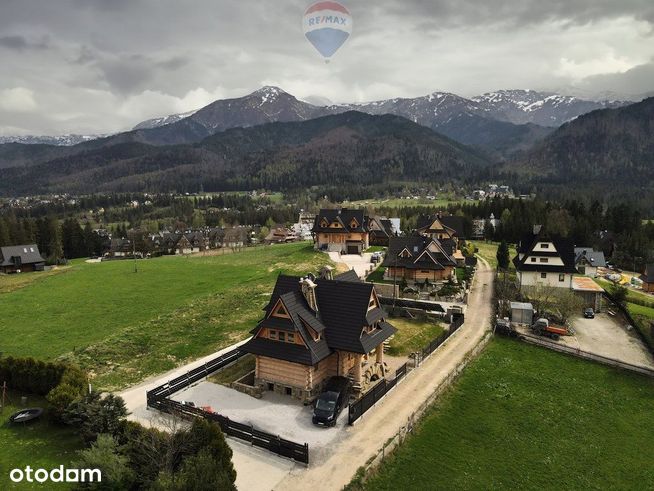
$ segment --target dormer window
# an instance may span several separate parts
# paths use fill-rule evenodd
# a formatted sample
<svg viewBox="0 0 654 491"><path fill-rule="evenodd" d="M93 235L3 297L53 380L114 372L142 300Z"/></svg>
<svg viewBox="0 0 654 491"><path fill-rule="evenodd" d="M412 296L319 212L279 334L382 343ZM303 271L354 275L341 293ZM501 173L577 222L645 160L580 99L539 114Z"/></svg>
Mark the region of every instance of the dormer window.
<svg viewBox="0 0 654 491"><path fill-rule="evenodd" d="M358 228L359 224L355 217L350 222L350 228Z"/></svg>
<svg viewBox="0 0 654 491"><path fill-rule="evenodd" d="M408 249L404 248L400 253L399 256L405 258L411 257L412 256Z"/></svg>
<svg viewBox="0 0 654 491"><path fill-rule="evenodd" d="M324 218L323 218L320 223L321 228L327 228L329 226L329 222Z"/></svg>

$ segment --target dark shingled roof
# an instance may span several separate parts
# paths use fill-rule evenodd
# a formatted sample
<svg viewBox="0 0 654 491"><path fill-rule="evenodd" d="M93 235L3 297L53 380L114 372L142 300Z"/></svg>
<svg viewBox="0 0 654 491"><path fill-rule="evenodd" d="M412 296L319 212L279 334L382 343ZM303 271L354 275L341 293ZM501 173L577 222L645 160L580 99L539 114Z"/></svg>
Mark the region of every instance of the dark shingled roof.
<svg viewBox="0 0 654 491"><path fill-rule="evenodd" d="M465 226L464 218L460 216L450 215L446 216L442 216L440 220L443 225L452 229L456 232L456 236L462 240L465 236Z"/></svg>
<svg viewBox="0 0 654 491"><path fill-rule="evenodd" d="M342 208L344 209L321 209L318 215L316 215L312 232L342 233L343 231L350 232L368 232L368 220L364 213L364 210L352 209ZM321 227L321 223L324 217L329 224L337 222L341 224L342 228ZM353 228L349 227L353 218L357 220L358 226Z"/></svg>
<svg viewBox="0 0 654 491"><path fill-rule="evenodd" d="M46 261L41 256L38 248L36 244L27 244L29 245L10 246L0 247L0 266L14 266L15 264L13 258L20 258L20 264L29 264L42 263Z"/></svg>
<svg viewBox="0 0 654 491"><path fill-rule="evenodd" d="M441 245L439 241L423 236L416 235L405 237L391 237L389 241L389 248L382 264L385 267L401 267L411 269L420 269L443 270L447 266L456 266L456 262L447 254L447 249ZM433 242L444 250L443 251L433 252L429 251L428 246ZM406 249L411 254L410 257L401 257L400 254Z"/></svg>
<svg viewBox="0 0 654 491"><path fill-rule="evenodd" d="M654 283L654 263L653 263L646 266L644 274L640 276L640 278L643 282L648 283Z"/></svg>
<svg viewBox="0 0 654 491"><path fill-rule="evenodd" d="M358 276L356 272L354 270L350 270L348 271L335 276L333 280L340 281L346 281L361 282L361 280Z"/></svg>
<svg viewBox="0 0 654 491"><path fill-rule="evenodd" d="M292 362L312 365L327 357L335 350L340 350L358 353L368 353L389 337L395 333L395 328L384 320L387 314L379 307L368 310L370 299L373 294L374 289L372 284L360 281L353 271L338 276L333 280L317 279L315 288L318 313L314 312L309 306L302 292L299 277L279 275L269 303L265 308L266 316L251 332L255 336L243 346L244 350L254 354L287 360ZM289 332L296 332L302 339L306 346L255 337L264 327ZM290 320L269 316L279 300L289 314ZM315 341L307 326L321 336L319 341ZM371 326L378 322L378 327L369 333L363 329L367 326Z"/></svg>
<svg viewBox="0 0 654 491"><path fill-rule="evenodd" d="M573 241L556 236L551 236L541 231L539 234L529 234L523 237L520 242L518 248L518 255L514 257L513 262L518 271L552 272L555 273L569 273L573 274L578 273L575 264L575 253ZM528 257L561 257L564 266L537 262L527 262ZM552 242L556 251L545 251L531 252L534 247L541 242ZM523 254L522 259L520 259L520 254Z"/></svg>

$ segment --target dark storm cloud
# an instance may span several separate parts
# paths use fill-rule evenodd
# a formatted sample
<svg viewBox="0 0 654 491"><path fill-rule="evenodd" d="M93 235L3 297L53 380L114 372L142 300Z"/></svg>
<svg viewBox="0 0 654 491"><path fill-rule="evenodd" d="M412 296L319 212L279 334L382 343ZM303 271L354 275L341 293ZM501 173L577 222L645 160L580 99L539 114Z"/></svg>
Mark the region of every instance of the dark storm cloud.
<svg viewBox="0 0 654 491"><path fill-rule="evenodd" d="M240 96L265 84L278 85L299 97L338 102L421 95L442 89L468 96L501 88L535 88L576 87L590 92L644 93L654 89L651 77L654 54L654 0L375 0L342 0L354 17L354 34L328 66L304 38L300 25L302 13L313 0L96 0L0 0L0 59L4 70L0 82L0 132L60 133L65 132L106 132L128 128L146 118L198 108L216 98Z"/></svg>

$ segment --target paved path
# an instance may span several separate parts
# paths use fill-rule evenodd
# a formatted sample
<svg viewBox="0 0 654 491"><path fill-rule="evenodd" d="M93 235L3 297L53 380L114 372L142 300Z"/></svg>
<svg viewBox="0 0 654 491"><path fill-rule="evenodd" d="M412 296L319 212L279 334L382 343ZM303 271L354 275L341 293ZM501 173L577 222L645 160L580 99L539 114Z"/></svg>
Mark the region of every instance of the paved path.
<svg viewBox="0 0 654 491"><path fill-rule="evenodd" d="M410 417L434 392L443 380L463 361L465 357L483 338L490 325L493 273L486 261L480 260L478 269L469 299L468 313L464 325L424 363L383 399L379 405L364 416L360 422L348 430L348 436L339 443L330 457L326 461L313 462L307 470L294 468L286 478L271 488L278 490L339 490L348 483L359 467L363 465L387 440L395 435L399 428L405 425Z"/></svg>
<svg viewBox="0 0 654 491"><path fill-rule="evenodd" d="M354 269L357 274L360 278L365 278L373 264L371 262L372 253L364 253L361 255L342 255L337 252L329 252L328 254L331 260L337 263L342 263L347 265L348 269Z"/></svg>

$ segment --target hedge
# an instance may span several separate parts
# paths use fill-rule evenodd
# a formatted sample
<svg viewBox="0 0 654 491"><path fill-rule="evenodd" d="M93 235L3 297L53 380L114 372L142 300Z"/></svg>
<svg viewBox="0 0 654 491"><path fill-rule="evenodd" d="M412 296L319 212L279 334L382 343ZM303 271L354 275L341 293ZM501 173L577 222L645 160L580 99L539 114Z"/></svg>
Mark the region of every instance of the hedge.
<svg viewBox="0 0 654 491"><path fill-rule="evenodd" d="M55 417L59 417L71 402L85 393L87 386L87 377L85 372L75 365L57 362L45 362L31 358L21 358L7 357L0 359L0 386L5 381L9 389L46 396L47 400L52 404Z"/></svg>

